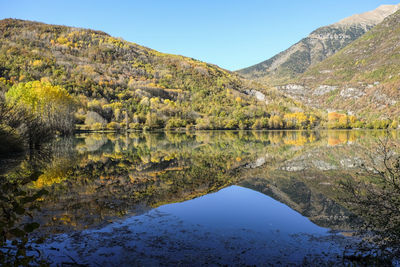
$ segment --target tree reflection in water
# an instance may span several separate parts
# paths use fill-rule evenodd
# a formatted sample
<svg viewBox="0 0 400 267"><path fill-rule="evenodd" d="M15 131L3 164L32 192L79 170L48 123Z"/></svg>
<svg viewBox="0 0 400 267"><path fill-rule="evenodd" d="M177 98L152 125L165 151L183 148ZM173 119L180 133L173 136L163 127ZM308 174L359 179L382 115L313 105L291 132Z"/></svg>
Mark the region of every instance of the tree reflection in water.
<svg viewBox="0 0 400 267"><path fill-rule="evenodd" d="M360 172L341 183L341 188L343 192L342 200L346 207L363 219L364 223L358 233L363 238L358 248L355 253L348 256L350 258L367 262L374 262L380 264L390 264L395 260L399 261L400 255L400 164L399 141L388 136L380 139L373 150L365 153L364 157L364 162L360 167Z"/></svg>
<svg viewBox="0 0 400 267"><path fill-rule="evenodd" d="M40 251L36 250L28 244L29 238L29 234L39 227L39 224L33 220L24 222L23 218L27 216L31 216L34 211L39 209L39 204L38 200L48 193L45 189L31 189L26 186L37 180L42 173L39 169L42 163L34 159L41 158L47 158L42 152L40 157L29 155L29 159L23 162L18 170L7 175L0 175L0 265L9 266L26 266L30 264L44 264L40 256ZM40 238L34 241L40 243Z"/></svg>
<svg viewBox="0 0 400 267"><path fill-rule="evenodd" d="M126 215L136 215L165 204L185 201L219 190L230 185L237 184L256 190L279 200L321 226L340 231L353 225L351 215L340 207L343 203L356 214L366 218L372 217L365 229L374 230L377 238L379 232L396 231L397 209L400 193L391 191L398 182L385 185L385 179L399 174L394 152L387 153L388 158L375 156L374 143L378 137L387 136L386 132L348 131L273 131L269 132L255 131L245 132L219 131L213 132L179 133L143 133L135 132L124 135L112 134L91 134L79 135L71 139L60 139L50 145L45 157L32 155L13 171L8 171L2 178L3 206L13 203L6 195L11 194L15 200L47 191L47 195L38 195L32 205L40 206L42 211L32 210L32 218L21 212L15 221L24 229L25 224L40 223L35 236L50 235L82 230L107 224ZM373 240L384 251L397 252L396 236L391 242L388 236ZM342 194L338 198L334 185L344 176L351 177L350 182L342 184ZM377 159L383 160L391 169L384 168L380 171L367 166L377 166ZM383 214L391 219L383 220L380 211L388 207L394 210ZM4 225L12 221L3 211L1 220ZM364 162L363 172L356 174L356 164ZM361 151L372 156L372 161L358 156ZM363 206L381 203L384 207L374 209ZM381 227L378 222L390 222L391 227ZM9 231L14 226L7 226L3 231ZM26 192L13 194L14 190ZM395 143L397 139L393 138L390 142ZM2 235L9 239L10 235ZM386 147L393 148L393 144Z"/></svg>

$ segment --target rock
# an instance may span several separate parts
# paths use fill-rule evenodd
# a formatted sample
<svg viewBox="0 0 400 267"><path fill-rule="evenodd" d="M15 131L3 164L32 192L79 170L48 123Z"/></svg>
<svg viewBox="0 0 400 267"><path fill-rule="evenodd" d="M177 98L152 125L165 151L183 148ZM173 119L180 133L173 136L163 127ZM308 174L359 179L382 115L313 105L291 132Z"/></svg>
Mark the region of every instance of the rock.
<svg viewBox="0 0 400 267"><path fill-rule="evenodd" d="M323 70L319 72L322 74L327 74L332 72L332 70Z"/></svg>
<svg viewBox="0 0 400 267"><path fill-rule="evenodd" d="M245 93L252 96L256 97L257 100L262 101L266 101L266 97L265 94L262 93L256 90L252 89L250 90L246 90Z"/></svg>
<svg viewBox="0 0 400 267"><path fill-rule="evenodd" d="M374 100L377 102L379 102L385 105L394 105L398 102L396 100L392 99L385 94L383 93L375 92L373 96Z"/></svg>
<svg viewBox="0 0 400 267"><path fill-rule="evenodd" d="M257 168L265 164L266 163L266 159L265 157L262 157L258 158L255 162L249 163L247 166L246 164L246 168Z"/></svg>
<svg viewBox="0 0 400 267"><path fill-rule="evenodd" d="M283 166L281 169L285 171L291 172L295 172L304 170L305 168L305 166L298 165L295 165L291 166Z"/></svg>
<svg viewBox="0 0 400 267"><path fill-rule="evenodd" d="M365 91L364 93L362 90L355 88L353 88L349 87L351 88L347 88L343 89L340 93L340 96L347 98L351 98L356 99L361 97L365 95Z"/></svg>
<svg viewBox="0 0 400 267"><path fill-rule="evenodd" d="M337 86L321 85L319 87L314 90L313 95L318 95L318 96L326 94L337 89Z"/></svg>
<svg viewBox="0 0 400 267"><path fill-rule="evenodd" d="M342 159L340 162L341 166L348 169L360 167L363 162L362 161L360 158L345 158L347 159Z"/></svg>
<svg viewBox="0 0 400 267"><path fill-rule="evenodd" d="M337 166L331 164L327 162L320 160L313 160L312 162L314 166L318 169L323 171L334 170L338 169Z"/></svg>
<svg viewBox="0 0 400 267"><path fill-rule="evenodd" d="M302 95L306 94L309 89L301 85L295 84L287 84L289 85L280 86L276 88L284 93L291 95Z"/></svg>

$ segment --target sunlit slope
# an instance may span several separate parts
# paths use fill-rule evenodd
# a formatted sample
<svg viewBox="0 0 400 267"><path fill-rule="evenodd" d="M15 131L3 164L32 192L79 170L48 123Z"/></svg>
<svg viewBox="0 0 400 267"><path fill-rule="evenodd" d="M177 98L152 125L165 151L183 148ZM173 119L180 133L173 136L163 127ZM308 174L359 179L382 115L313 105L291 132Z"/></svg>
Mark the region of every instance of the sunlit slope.
<svg viewBox="0 0 400 267"><path fill-rule="evenodd" d="M282 112L297 106L293 101L276 92L244 79L235 73L222 69L217 66L186 57L162 53L109 35L103 32L78 28L45 24L36 22L11 19L0 20L0 76L8 87L18 83L39 80L44 80L63 87L75 96L80 106L77 116L78 123L89 123L88 114L91 120L99 124L114 122L119 124L134 123L133 127L146 125L150 128L177 127L184 127L188 125L197 125L201 128L239 128L240 121L242 128L250 127L257 117L265 117L276 111ZM263 102L255 98L255 90L264 94ZM128 113L128 118L123 114Z"/></svg>

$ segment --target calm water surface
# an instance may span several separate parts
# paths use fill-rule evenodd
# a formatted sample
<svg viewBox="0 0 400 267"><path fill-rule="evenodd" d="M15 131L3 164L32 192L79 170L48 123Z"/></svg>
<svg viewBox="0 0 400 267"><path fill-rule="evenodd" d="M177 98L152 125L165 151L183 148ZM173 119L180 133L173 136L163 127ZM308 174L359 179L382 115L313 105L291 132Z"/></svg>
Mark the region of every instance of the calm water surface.
<svg viewBox="0 0 400 267"><path fill-rule="evenodd" d="M42 175L28 186L31 190L46 188L50 193L40 200L41 211L35 212L33 218L27 220L39 222L41 226L35 234L47 236L45 243L37 246L48 261L55 265L65 263L78 263L92 265L153 265L254 264L258 265L295 264L327 265L340 263L344 251L355 244L356 238L350 236L361 220L346 210L335 188L340 180L357 172L366 155L373 152L373 146L377 139L384 136L386 132L374 131L338 131L304 132L299 131L241 132L216 132L173 133L83 134L67 139L60 139L49 147L46 156L40 155L40 160L27 160L12 168L7 168L8 173L30 168L30 161L41 167ZM397 138L397 131L390 134Z"/></svg>

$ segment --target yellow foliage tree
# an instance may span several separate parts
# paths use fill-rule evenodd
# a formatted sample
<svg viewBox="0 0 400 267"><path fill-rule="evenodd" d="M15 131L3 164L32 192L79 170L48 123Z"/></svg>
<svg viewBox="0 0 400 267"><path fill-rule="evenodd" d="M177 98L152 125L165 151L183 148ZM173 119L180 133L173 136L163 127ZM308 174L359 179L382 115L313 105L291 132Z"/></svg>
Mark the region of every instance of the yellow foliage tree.
<svg viewBox="0 0 400 267"><path fill-rule="evenodd" d="M64 133L69 133L73 131L74 123L73 110L75 107L73 98L68 93L65 89L59 86L53 86L50 82L32 81L34 82L20 83L11 87L9 91L6 94L7 101L12 105L22 105L26 108L30 109L33 114L41 119L52 131Z"/></svg>
<svg viewBox="0 0 400 267"><path fill-rule="evenodd" d="M271 116L268 122L268 124L269 128L274 129L282 129L283 127L283 122L281 117L277 115L272 115L274 116Z"/></svg>

